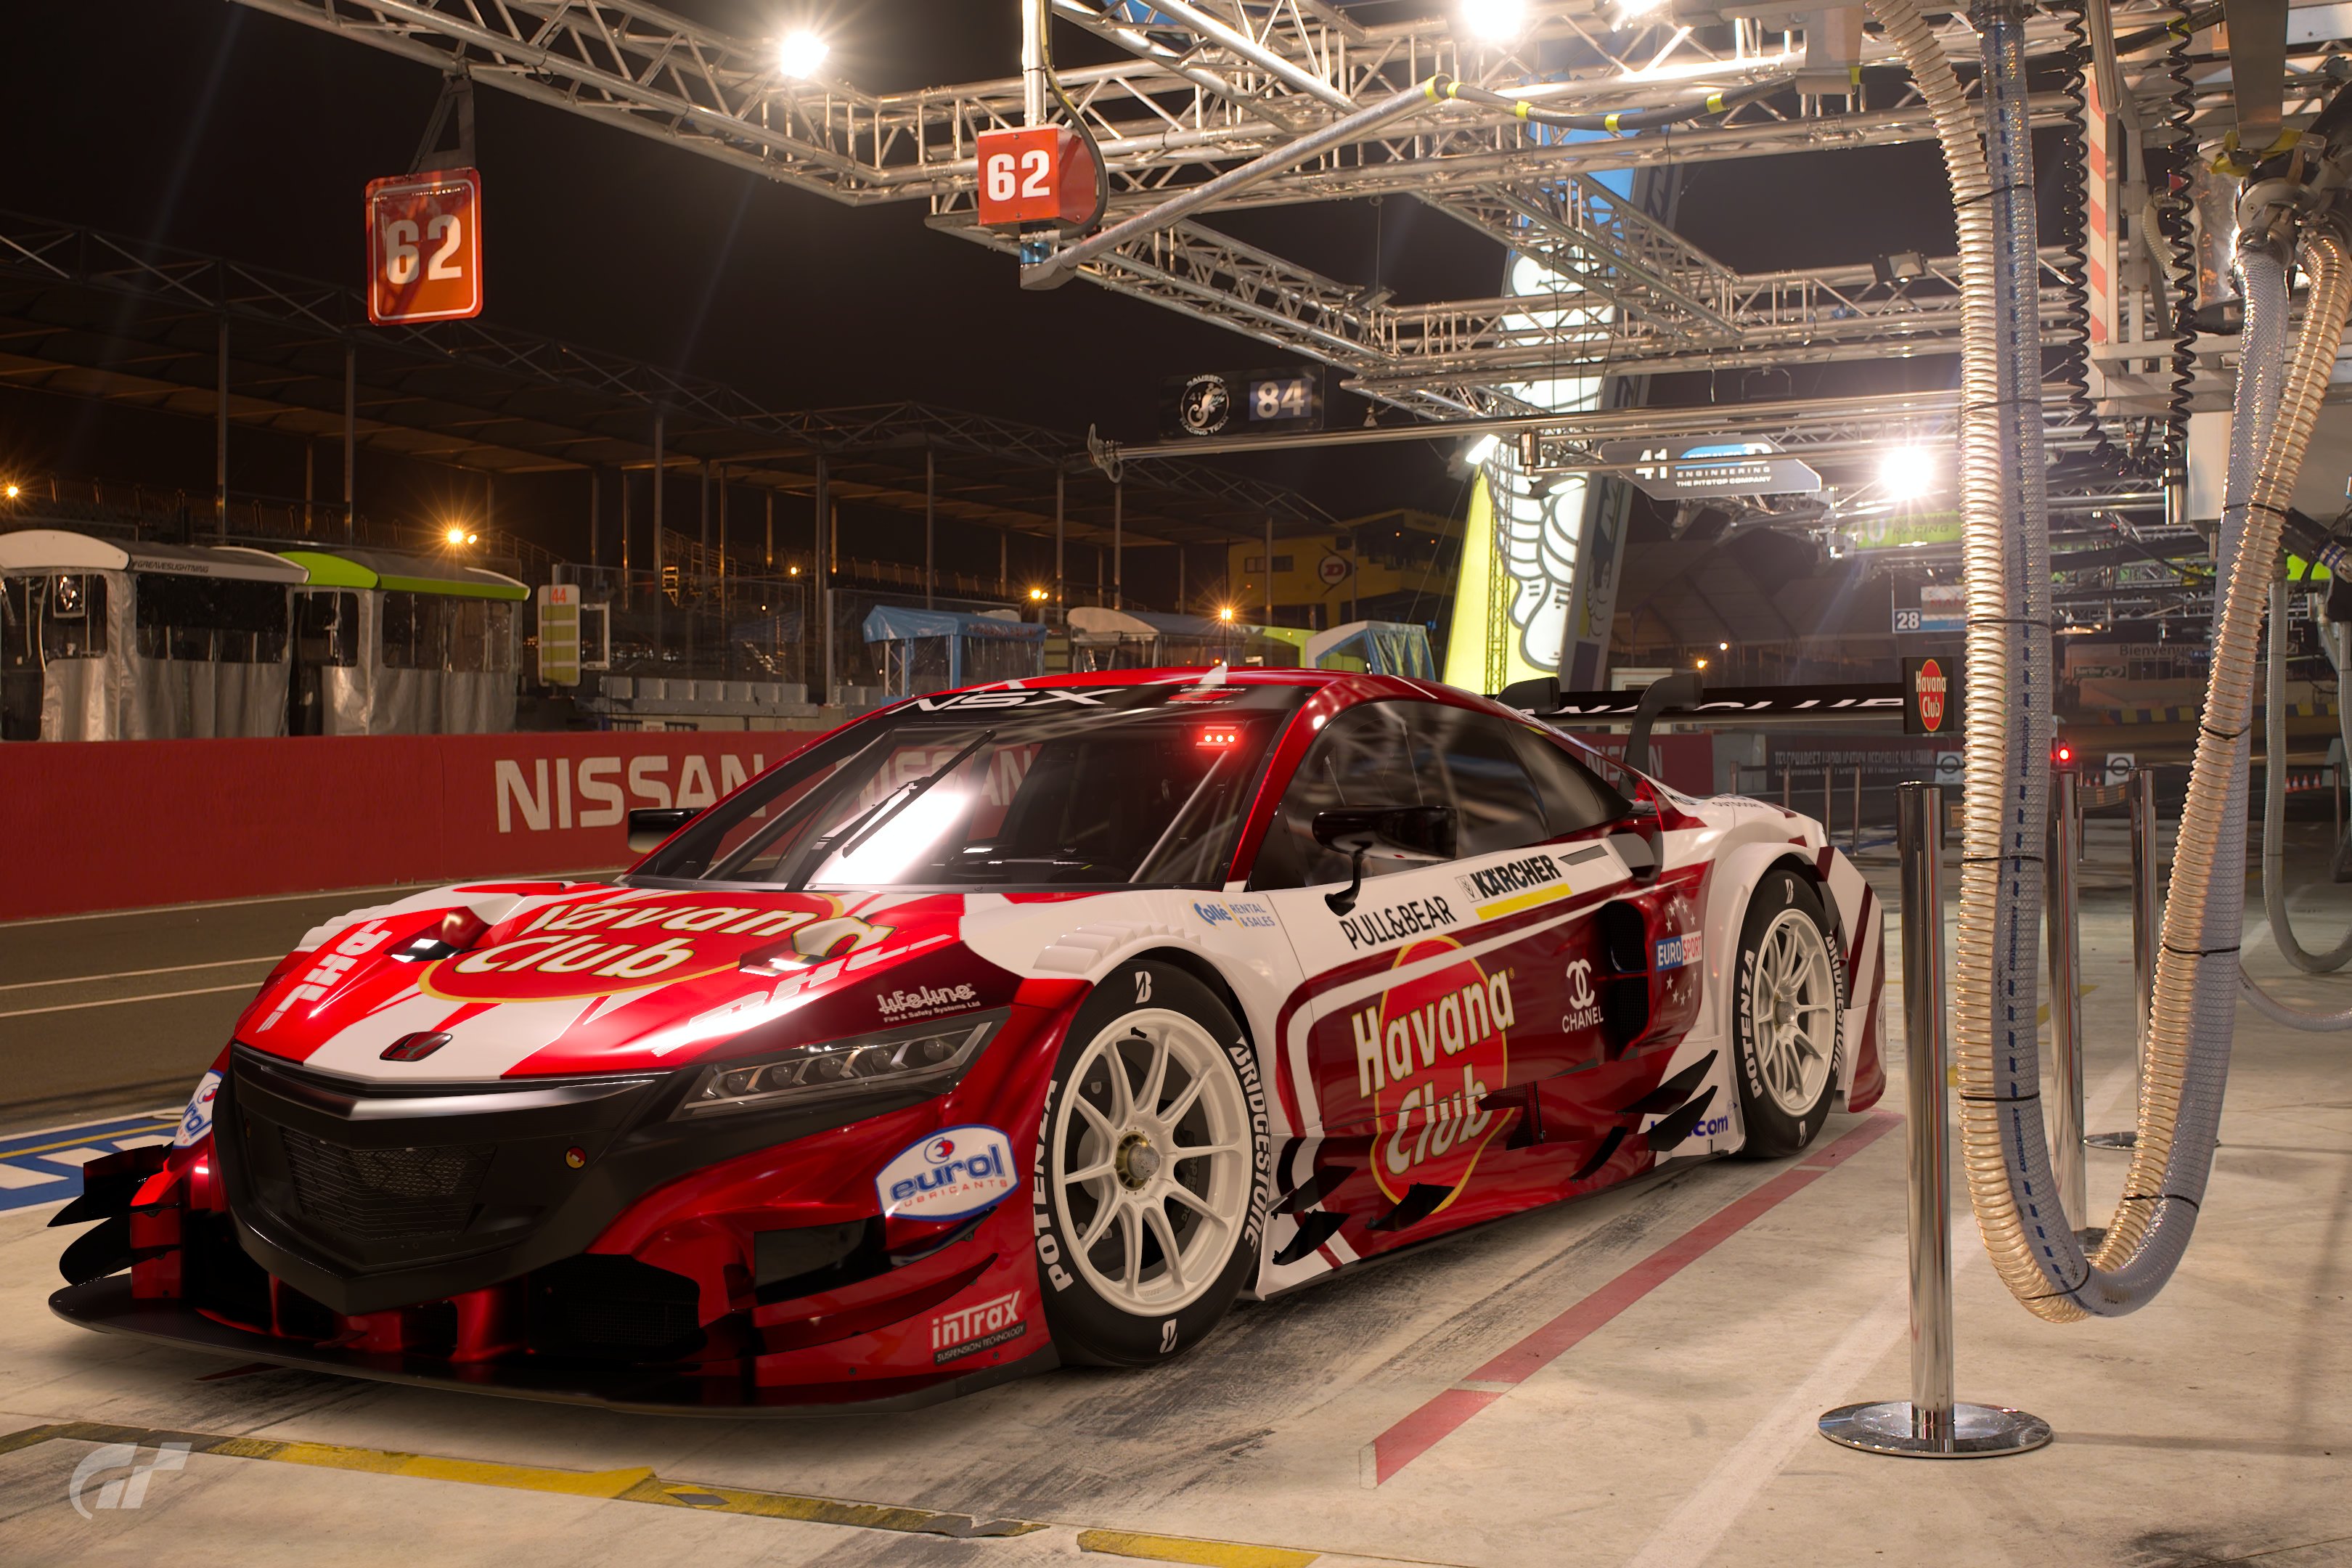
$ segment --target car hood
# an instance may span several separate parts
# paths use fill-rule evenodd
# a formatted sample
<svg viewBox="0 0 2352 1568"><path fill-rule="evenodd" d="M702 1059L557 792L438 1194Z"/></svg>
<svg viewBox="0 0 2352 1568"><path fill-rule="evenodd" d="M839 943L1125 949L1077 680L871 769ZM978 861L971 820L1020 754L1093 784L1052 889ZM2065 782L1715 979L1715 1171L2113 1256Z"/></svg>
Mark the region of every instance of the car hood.
<svg viewBox="0 0 2352 1568"><path fill-rule="evenodd" d="M618 1070L667 1069L714 1054L732 1055L860 1035L938 1016L1009 1005L1023 978L977 955L963 938L977 904L1005 913L1015 900L950 894L899 896L633 888L604 883L464 884L350 914L315 929L270 977L238 1022L235 1037L249 1048L338 1074L383 1081L449 1082ZM452 928L472 939L457 951L436 940Z"/></svg>

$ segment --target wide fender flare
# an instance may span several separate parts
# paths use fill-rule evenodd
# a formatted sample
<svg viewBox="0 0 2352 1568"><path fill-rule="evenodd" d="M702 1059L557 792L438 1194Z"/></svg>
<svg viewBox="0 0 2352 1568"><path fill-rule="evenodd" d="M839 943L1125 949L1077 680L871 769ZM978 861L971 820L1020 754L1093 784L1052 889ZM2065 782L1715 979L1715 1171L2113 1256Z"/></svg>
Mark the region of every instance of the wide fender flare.
<svg viewBox="0 0 2352 1568"><path fill-rule="evenodd" d="M1232 1004L1257 1063L1261 1084L1265 1085L1271 1134L1279 1140L1297 1131L1276 1084L1279 1065L1273 1051L1278 1000L1260 976L1240 972L1195 943L1178 926L1145 921L1113 921L1092 923L1061 934L1035 961L1034 968L1041 975L1078 980L1085 988L1071 1000L1071 1012L1122 963L1138 959L1162 962L1213 984Z"/></svg>
<svg viewBox="0 0 2352 1568"><path fill-rule="evenodd" d="M1811 881L1821 892L1833 925L1832 939L1845 968L1846 1012L1841 1022L1842 1048L1835 1089L1841 1101L1848 1095L1861 1052L1864 1022L1861 1013L1879 992L1875 971L1882 959L1875 900L1860 873L1841 851L1782 842L1748 844L1726 851L1714 866L1707 908L1707 985L1702 1006L1707 1032L1729 1044L1738 978L1736 965L1741 929L1757 887L1772 867L1783 865Z"/></svg>

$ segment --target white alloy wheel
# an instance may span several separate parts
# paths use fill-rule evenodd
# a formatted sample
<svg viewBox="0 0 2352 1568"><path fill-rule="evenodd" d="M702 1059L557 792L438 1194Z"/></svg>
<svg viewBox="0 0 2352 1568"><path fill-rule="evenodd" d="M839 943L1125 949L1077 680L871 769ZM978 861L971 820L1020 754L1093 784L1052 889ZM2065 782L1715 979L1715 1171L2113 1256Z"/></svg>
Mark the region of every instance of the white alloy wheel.
<svg viewBox="0 0 2352 1568"><path fill-rule="evenodd" d="M1832 956L1820 926L1804 909L1793 907L1781 910L1768 927L1758 947L1751 999L1755 1063L1771 1102L1791 1117L1807 1117L1820 1101L1835 1063L1838 1000Z"/></svg>
<svg viewBox="0 0 2352 1568"><path fill-rule="evenodd" d="M1191 1303L1220 1278L1238 1243L1253 1195L1253 1132L1242 1087L1216 1040L1202 1025L1181 1012L1139 1007L1100 1030L1073 1066L1051 1131L1053 1197L1072 1261L1104 1303L1136 1317L1167 1317Z"/></svg>

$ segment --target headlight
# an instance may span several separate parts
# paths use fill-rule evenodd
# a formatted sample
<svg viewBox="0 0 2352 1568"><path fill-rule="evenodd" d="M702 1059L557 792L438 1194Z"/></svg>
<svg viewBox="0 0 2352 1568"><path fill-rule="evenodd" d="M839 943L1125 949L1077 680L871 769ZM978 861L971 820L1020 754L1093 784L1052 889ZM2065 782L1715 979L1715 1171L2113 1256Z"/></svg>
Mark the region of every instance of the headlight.
<svg viewBox="0 0 2352 1568"><path fill-rule="evenodd" d="M837 1040L797 1047L756 1058L709 1064L704 1067L673 1116L685 1118L760 1108L863 1090L919 1089L939 1092L956 1082L1009 1015L1009 1009L998 1009Z"/></svg>

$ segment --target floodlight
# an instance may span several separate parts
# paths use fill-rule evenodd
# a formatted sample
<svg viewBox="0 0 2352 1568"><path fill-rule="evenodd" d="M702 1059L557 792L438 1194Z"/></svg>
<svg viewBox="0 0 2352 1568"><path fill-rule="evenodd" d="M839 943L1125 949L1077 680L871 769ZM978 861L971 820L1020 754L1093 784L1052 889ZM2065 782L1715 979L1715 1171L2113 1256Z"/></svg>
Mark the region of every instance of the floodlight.
<svg viewBox="0 0 2352 1568"><path fill-rule="evenodd" d="M1910 500L1926 495L1936 483L1937 465L1936 455L1928 449L1914 447L1899 447L1889 449L1881 456L1878 480L1891 500Z"/></svg>
<svg viewBox="0 0 2352 1568"><path fill-rule="evenodd" d="M467 542L468 537L466 531L460 526L451 525L445 530L445 542L450 546L457 546Z"/></svg>
<svg viewBox="0 0 2352 1568"><path fill-rule="evenodd" d="M1517 36L1526 24L1526 0L1461 0L1460 14L1462 24L1472 36L1486 42L1507 42Z"/></svg>
<svg viewBox="0 0 2352 1568"><path fill-rule="evenodd" d="M811 30L802 29L786 37L779 47L778 62L781 71L788 78L805 79L813 77L829 56L829 45Z"/></svg>

